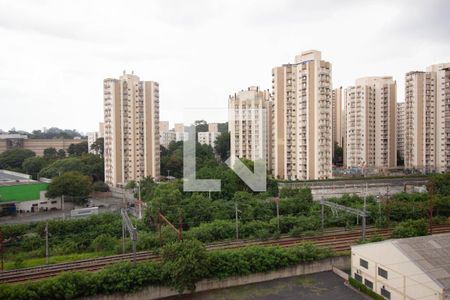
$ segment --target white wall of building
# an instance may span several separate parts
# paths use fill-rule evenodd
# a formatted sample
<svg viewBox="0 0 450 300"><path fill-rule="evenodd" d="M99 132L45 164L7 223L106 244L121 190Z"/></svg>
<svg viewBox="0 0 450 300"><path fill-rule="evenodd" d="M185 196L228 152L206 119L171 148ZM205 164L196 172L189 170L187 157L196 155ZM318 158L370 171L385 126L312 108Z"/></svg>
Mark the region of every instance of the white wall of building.
<svg viewBox="0 0 450 300"><path fill-rule="evenodd" d="M351 275L353 278L361 276L363 285L367 280L373 283L373 290L380 295L382 288L390 292L390 299L395 300L413 299L430 300L437 300L444 299L442 289L426 274L394 245L391 240L381 242L355 246L352 246L351 263ZM387 279L378 274L380 268L387 272ZM367 267L363 266L366 261Z"/></svg>

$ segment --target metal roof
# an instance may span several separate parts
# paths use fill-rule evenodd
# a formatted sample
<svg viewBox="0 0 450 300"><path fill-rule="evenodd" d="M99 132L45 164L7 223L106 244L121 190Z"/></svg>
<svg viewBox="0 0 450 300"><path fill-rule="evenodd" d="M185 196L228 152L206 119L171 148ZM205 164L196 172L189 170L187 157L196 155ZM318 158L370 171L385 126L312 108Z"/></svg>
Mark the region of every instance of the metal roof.
<svg viewBox="0 0 450 300"><path fill-rule="evenodd" d="M450 290L450 233L439 234L428 236L419 237L404 239L394 240L393 245L397 248L414 263L426 274L445 290Z"/></svg>

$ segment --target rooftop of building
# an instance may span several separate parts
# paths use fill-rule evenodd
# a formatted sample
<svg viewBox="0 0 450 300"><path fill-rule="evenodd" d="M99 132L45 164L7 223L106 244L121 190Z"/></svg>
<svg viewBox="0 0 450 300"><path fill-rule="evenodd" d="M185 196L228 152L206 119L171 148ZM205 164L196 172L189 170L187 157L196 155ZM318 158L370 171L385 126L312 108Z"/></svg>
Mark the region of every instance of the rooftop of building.
<svg viewBox="0 0 450 300"><path fill-rule="evenodd" d="M441 234L404 239L394 240L393 243L397 248L445 290L450 290L450 233L445 234Z"/></svg>
<svg viewBox="0 0 450 300"><path fill-rule="evenodd" d="M26 183L11 185L4 186L0 186L0 203L19 202L34 200L40 200L40 192L47 190L49 184L38 182L33 182L31 183Z"/></svg>
<svg viewBox="0 0 450 300"><path fill-rule="evenodd" d="M449 233L409 238L388 240L378 242L352 246L352 252L355 248L362 253L364 252L364 247L369 247L385 243L389 243L397 249L419 268L444 290L450 290L450 233Z"/></svg>
<svg viewBox="0 0 450 300"><path fill-rule="evenodd" d="M0 184L10 183L23 182L27 182L32 181L30 175L25 174L6 170L0 170Z"/></svg>

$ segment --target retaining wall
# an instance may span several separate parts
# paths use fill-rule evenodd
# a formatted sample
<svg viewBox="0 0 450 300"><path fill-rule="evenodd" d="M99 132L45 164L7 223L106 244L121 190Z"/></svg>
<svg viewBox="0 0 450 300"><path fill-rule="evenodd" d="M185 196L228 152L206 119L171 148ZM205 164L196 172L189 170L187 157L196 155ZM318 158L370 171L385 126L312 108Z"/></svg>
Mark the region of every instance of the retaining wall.
<svg viewBox="0 0 450 300"><path fill-rule="evenodd" d="M338 256L310 263L299 264L299 265L265 273L259 273L243 276L236 276L218 280L215 279L203 280L197 283L196 288L196 292L227 288L237 286L273 280L277 279L310 274L333 270L333 267L340 269L349 269L351 264L350 256ZM91 297L83 298L87 300L130 300L157 299L177 295L177 292L167 287L161 286L149 286L136 293L128 294L100 295ZM184 292L185 295L190 292Z"/></svg>

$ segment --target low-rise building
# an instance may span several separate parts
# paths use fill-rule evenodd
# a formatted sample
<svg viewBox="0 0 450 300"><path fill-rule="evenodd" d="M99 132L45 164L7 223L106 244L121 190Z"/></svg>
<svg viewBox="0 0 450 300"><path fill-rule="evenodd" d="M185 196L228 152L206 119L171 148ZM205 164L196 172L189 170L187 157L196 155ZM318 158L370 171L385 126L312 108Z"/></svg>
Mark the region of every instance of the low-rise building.
<svg viewBox="0 0 450 300"><path fill-rule="evenodd" d="M351 276L368 288L387 299L393 299L446 300L450 299L450 234L440 234L434 235L404 239L392 240L353 246L351 248Z"/></svg>
<svg viewBox="0 0 450 300"><path fill-rule="evenodd" d="M57 150L64 149L66 152L71 144L76 144L88 141L85 139L41 139L28 139L28 137L23 135L4 135L2 139L0 136L0 154L7 150L16 149L27 149L35 152L37 156L43 156L45 149L50 148L54 148Z"/></svg>
<svg viewBox="0 0 450 300"><path fill-rule="evenodd" d="M31 180L30 175L4 170L0 170L0 216L5 215L12 215L19 213L46 211L58 209L61 209L61 198L50 199L45 196L48 187L48 183Z"/></svg>

